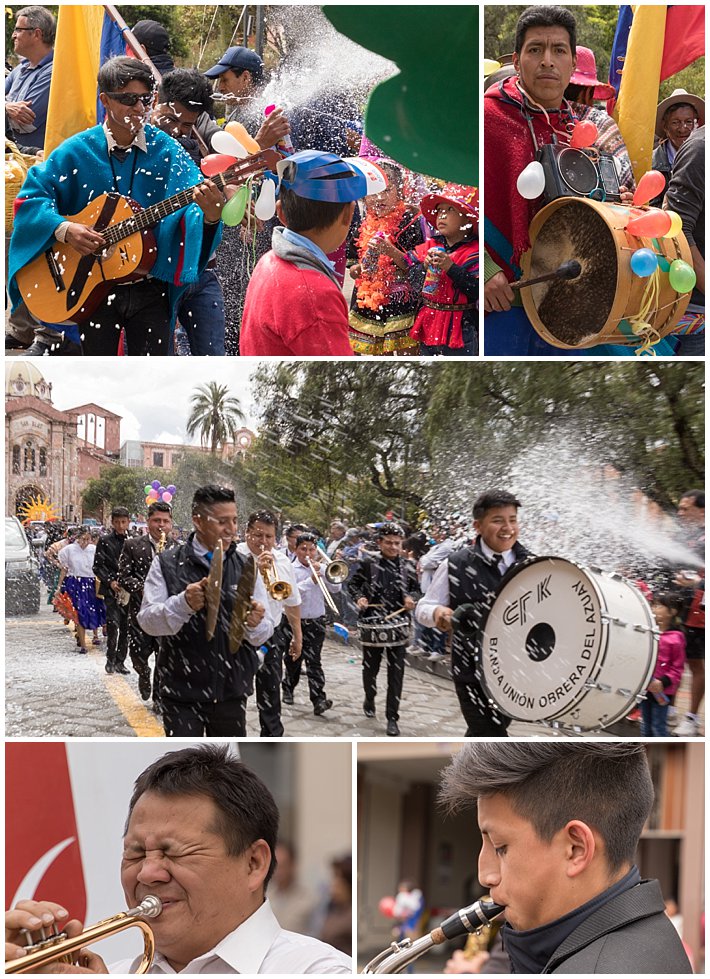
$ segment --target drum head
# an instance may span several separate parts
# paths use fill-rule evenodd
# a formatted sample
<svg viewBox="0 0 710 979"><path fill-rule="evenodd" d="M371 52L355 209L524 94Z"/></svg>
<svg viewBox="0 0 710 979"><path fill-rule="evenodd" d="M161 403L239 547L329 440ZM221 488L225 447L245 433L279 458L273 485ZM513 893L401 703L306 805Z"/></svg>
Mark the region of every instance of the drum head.
<svg viewBox="0 0 710 979"><path fill-rule="evenodd" d="M483 681L489 695L505 714L523 722L549 721L572 710L586 695L585 683L595 679L607 645L607 623L602 620L600 595L592 578L575 564L560 558L540 558L527 563L505 580L483 625Z"/></svg>
<svg viewBox="0 0 710 979"><path fill-rule="evenodd" d="M614 237L611 229L597 211L582 201L571 199L552 211L540 229L532 245L530 273L531 278L552 272L569 259L579 261L583 270L575 280L555 280L530 287L532 300L540 320L549 333L563 344L575 346L594 338L603 330L611 313L617 290L618 266Z"/></svg>

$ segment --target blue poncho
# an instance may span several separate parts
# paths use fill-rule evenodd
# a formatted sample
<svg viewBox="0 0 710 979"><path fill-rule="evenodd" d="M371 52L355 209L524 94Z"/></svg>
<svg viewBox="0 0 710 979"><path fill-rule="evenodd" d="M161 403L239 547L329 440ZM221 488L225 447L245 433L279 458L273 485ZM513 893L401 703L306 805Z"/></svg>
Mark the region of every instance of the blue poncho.
<svg viewBox="0 0 710 979"><path fill-rule="evenodd" d="M153 126L145 125L147 153L134 146L122 163L115 156L109 161L106 135L101 125L71 137L54 150L46 162L32 167L18 195L21 202L16 213L9 254L8 289L14 309L21 300L15 279L17 272L49 247L59 224L68 217L78 213L97 196L112 190L129 197L145 208L199 183L204 177L178 142ZM150 274L170 285L169 294L173 312L183 288L196 281L221 237L221 225L205 230L210 240L203 243L205 229L202 210L195 204L162 219L153 229L157 244L157 257ZM138 156L134 172L135 152Z"/></svg>

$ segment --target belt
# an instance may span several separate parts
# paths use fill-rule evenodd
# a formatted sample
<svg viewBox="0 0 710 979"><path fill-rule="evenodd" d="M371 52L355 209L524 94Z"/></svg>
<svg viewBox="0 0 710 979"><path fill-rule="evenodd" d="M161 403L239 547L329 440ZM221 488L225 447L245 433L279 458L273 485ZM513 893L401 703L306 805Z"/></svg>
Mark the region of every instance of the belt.
<svg viewBox="0 0 710 979"><path fill-rule="evenodd" d="M437 303L427 298L423 297L422 300L424 306L439 311L463 311L473 309L475 309L475 303L457 304L451 304Z"/></svg>

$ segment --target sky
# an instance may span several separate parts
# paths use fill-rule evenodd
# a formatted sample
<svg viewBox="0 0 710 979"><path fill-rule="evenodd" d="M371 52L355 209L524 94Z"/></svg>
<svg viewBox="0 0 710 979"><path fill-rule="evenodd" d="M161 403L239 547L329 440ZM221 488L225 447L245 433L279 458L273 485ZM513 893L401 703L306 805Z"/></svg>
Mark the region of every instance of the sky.
<svg viewBox="0 0 710 979"><path fill-rule="evenodd" d="M246 427L254 429L256 425L255 411L249 378L257 365L238 358L93 358L89 359L53 358L32 358L32 363L52 385L52 403L57 410L64 410L92 402L121 416L121 442L132 440L185 444L200 441L185 438L185 426L189 411L189 399L197 386L210 381L228 385L230 395L238 398L247 417Z"/></svg>

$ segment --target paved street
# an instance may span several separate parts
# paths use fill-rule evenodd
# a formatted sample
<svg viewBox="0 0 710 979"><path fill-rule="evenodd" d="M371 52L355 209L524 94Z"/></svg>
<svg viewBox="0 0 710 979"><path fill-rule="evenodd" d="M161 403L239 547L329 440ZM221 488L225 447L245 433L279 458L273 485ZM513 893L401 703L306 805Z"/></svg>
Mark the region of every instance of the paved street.
<svg viewBox="0 0 710 979"><path fill-rule="evenodd" d="M136 676L107 675L104 670L105 645L90 648L87 656L77 654L73 632L44 604L38 616L6 618L6 736L21 738L119 736L158 737L164 733L161 723L139 698ZM288 737L384 737L384 696L378 698L378 718L366 719L361 710L363 699L359 648L329 638L324 645L323 658L327 694L335 706L321 718L313 715L304 674L295 695L295 705L283 707L284 726ZM453 687L442 666L419 661L406 669L403 701L399 712L402 737L462 738L465 728ZM543 726L514 723L509 729L510 735L548 737L557 734ZM250 699L248 710L248 735L258 737L259 729L254 699ZM638 725L616 724L606 735L638 737ZM677 699L681 711L687 704L687 679ZM379 677L381 691L386 677L384 665Z"/></svg>

